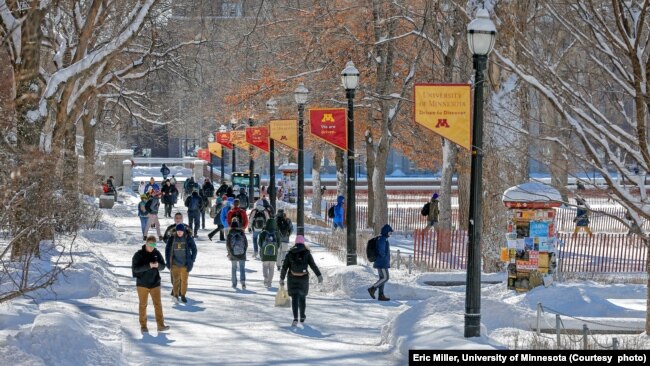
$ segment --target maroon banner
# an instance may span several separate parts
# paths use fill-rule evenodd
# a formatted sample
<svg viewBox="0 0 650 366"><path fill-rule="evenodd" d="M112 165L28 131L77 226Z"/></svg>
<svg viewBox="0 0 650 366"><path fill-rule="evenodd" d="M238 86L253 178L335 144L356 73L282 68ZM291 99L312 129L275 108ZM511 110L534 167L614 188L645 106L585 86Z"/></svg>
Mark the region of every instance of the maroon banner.
<svg viewBox="0 0 650 366"><path fill-rule="evenodd" d="M309 109L310 122L312 135L313 135L338 148L343 150L347 150L347 110L344 108L330 108L326 109L320 108L315 109Z"/></svg>
<svg viewBox="0 0 650 366"><path fill-rule="evenodd" d="M268 153L270 149L269 144L269 131L267 127L250 127L246 129L246 139L248 143Z"/></svg>
<svg viewBox="0 0 650 366"><path fill-rule="evenodd" d="M233 146L231 142L231 136L230 132L217 132L216 134L216 138L217 142L227 148L232 150Z"/></svg>
<svg viewBox="0 0 650 366"><path fill-rule="evenodd" d="M209 149L205 148L207 149L199 149L197 152L197 157L202 160L209 162L210 162L210 154Z"/></svg>

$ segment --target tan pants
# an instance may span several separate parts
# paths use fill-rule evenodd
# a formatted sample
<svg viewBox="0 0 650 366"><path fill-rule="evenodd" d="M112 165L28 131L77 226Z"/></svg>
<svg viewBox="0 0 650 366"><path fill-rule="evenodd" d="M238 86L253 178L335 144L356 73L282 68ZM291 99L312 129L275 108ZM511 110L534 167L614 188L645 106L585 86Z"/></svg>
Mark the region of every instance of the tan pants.
<svg viewBox="0 0 650 366"><path fill-rule="evenodd" d="M173 296L185 296L187 291L188 285L188 274L187 267L174 265L172 264L171 268L173 283Z"/></svg>
<svg viewBox="0 0 650 366"><path fill-rule="evenodd" d="M136 286L139 300L139 320L141 328L147 328L147 317L146 310L148 303L148 298L150 294L154 307L156 322L159 329L165 326L164 322L161 299L161 287L159 286L151 289L143 287L137 287Z"/></svg>
<svg viewBox="0 0 650 366"><path fill-rule="evenodd" d="M591 236L593 236L593 234L588 226L576 226L573 235L575 237L577 235L581 228L587 233Z"/></svg>
<svg viewBox="0 0 650 366"><path fill-rule="evenodd" d="M147 227L146 225L144 236L146 237L148 234L149 229L150 229L152 224L156 224L155 225L157 231L158 237L162 236L161 233L160 223L157 214L149 214L148 216Z"/></svg>

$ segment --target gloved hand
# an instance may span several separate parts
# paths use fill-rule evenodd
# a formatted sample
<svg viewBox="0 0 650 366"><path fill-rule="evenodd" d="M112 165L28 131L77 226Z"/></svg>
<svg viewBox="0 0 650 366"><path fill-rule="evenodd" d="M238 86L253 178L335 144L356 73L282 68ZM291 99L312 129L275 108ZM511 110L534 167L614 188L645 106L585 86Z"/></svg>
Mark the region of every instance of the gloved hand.
<svg viewBox="0 0 650 366"><path fill-rule="evenodd" d="M323 280L322 276L318 276L317 279L319 284L322 284L323 282Z"/></svg>
<svg viewBox="0 0 650 366"><path fill-rule="evenodd" d="M284 280L281 279L279 282L280 286L283 287L284 287Z"/></svg>

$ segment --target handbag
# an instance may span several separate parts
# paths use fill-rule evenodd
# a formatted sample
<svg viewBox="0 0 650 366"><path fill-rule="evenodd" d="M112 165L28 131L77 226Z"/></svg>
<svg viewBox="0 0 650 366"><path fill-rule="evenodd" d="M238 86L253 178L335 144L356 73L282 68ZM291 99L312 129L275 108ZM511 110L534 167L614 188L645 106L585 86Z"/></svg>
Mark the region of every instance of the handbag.
<svg viewBox="0 0 650 366"><path fill-rule="evenodd" d="M280 286L276 295L275 300L275 306L278 307L290 307L290 300L287 292L284 286Z"/></svg>

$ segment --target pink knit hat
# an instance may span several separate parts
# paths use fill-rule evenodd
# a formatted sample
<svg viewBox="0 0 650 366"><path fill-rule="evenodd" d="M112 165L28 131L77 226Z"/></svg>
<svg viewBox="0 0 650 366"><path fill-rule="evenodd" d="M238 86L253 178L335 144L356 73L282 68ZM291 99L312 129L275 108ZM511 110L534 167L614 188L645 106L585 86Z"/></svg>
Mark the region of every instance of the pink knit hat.
<svg viewBox="0 0 650 366"><path fill-rule="evenodd" d="M298 235L297 237L296 235L295 243L296 245L301 244L305 244L305 241L304 236L300 235Z"/></svg>

